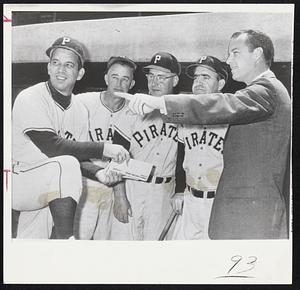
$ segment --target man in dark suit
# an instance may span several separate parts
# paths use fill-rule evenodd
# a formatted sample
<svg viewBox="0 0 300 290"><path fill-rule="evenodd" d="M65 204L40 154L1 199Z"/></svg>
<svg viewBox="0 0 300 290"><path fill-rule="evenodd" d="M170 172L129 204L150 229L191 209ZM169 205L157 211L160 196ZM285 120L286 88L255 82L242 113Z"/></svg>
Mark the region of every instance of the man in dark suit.
<svg viewBox="0 0 300 290"><path fill-rule="evenodd" d="M169 95L157 101L146 95L135 95L129 105L132 110L141 113L146 113L159 108L169 122L189 124L231 124L225 140L224 149L224 169L219 184L212 210L209 228L209 235L211 239L279 239L288 237L287 224L287 210L284 198L284 177L289 153L291 129L291 111L290 98L286 89L270 69L274 56L274 48L271 39L261 31L243 30L232 35L228 49L229 54L227 62L230 66L234 80L244 82L247 86L234 94L186 95Z"/></svg>

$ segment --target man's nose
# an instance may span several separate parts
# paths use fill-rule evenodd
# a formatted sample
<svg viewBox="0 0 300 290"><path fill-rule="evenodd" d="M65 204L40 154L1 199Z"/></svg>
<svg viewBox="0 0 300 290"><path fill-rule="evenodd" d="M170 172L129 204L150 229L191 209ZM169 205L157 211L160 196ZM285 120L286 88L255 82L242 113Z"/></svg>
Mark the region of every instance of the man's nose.
<svg viewBox="0 0 300 290"><path fill-rule="evenodd" d="M117 79L116 84L118 87L121 87L122 81L121 79Z"/></svg>
<svg viewBox="0 0 300 290"><path fill-rule="evenodd" d="M232 59L231 55L229 55L226 60L226 62L229 66L230 64L232 60Z"/></svg>
<svg viewBox="0 0 300 290"><path fill-rule="evenodd" d="M66 69L64 65L63 64L59 64L58 67L58 71L61 72L65 72Z"/></svg>
<svg viewBox="0 0 300 290"><path fill-rule="evenodd" d="M194 83L200 84L198 83L203 83L204 78L202 77L204 76L199 76L201 75L197 76L194 80Z"/></svg>
<svg viewBox="0 0 300 290"><path fill-rule="evenodd" d="M160 84L159 83L159 81L157 76L154 76L152 80L152 83L156 85Z"/></svg>

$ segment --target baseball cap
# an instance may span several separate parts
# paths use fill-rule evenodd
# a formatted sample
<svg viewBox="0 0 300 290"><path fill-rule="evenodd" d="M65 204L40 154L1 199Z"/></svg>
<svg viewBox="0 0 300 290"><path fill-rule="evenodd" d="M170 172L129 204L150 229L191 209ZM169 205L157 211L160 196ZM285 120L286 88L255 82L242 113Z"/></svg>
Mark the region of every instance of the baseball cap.
<svg viewBox="0 0 300 290"><path fill-rule="evenodd" d="M51 47L50 47L46 50L46 54L50 57L54 49L58 48L62 48L70 50L74 52L79 58L81 62L82 67L83 65L85 60L85 56L84 51L82 44L78 42L78 41L67 36L66 36L58 38L54 43L53 43Z"/></svg>
<svg viewBox="0 0 300 290"><path fill-rule="evenodd" d="M192 64L187 67L185 72L188 77L193 78L194 76L195 67L199 66L203 66L217 73L220 77L220 78L225 80L226 82L228 79L229 71L229 67L226 63L221 61L215 57L211 56L202 56L197 62Z"/></svg>
<svg viewBox="0 0 300 290"><path fill-rule="evenodd" d="M127 57L125 56L111 56L107 63L107 72L111 66L116 63L124 63L128 65L132 68L135 70L133 71L135 71L137 67L136 63Z"/></svg>
<svg viewBox="0 0 300 290"><path fill-rule="evenodd" d="M152 69L157 69L163 71L169 72L170 71L175 74L180 75L181 71L181 66L178 62L176 58L172 54L164 52L157 52L152 58L149 65L143 68L144 73L148 73L149 69L154 68Z"/></svg>

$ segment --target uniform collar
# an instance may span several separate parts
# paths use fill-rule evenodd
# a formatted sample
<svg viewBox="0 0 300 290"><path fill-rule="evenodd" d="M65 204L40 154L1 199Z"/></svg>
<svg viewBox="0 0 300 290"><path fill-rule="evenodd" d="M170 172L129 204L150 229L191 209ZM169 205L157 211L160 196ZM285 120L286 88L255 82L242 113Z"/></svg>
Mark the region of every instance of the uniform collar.
<svg viewBox="0 0 300 290"><path fill-rule="evenodd" d="M51 94L51 95L55 102L57 102L64 110L68 108L71 102L71 95L67 96L66 96L62 94L54 88L50 81L50 79L47 83L49 87Z"/></svg>

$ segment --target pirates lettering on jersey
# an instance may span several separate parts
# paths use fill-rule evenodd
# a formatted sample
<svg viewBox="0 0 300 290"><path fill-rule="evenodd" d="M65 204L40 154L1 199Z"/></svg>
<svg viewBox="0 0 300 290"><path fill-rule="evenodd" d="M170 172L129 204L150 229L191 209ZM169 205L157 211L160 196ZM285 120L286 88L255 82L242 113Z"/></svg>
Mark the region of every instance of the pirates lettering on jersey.
<svg viewBox="0 0 300 290"><path fill-rule="evenodd" d="M113 130L109 126L106 137L105 135L102 128L96 128L92 131L94 131L94 134L90 131L89 132L90 139L95 142L106 141L112 141L113 139ZM94 139L93 137L94 136Z"/></svg>
<svg viewBox="0 0 300 290"><path fill-rule="evenodd" d="M195 147L201 145L206 145L210 146L216 150L223 154L223 148L224 138L216 133L212 131L203 130L202 133L198 132L192 132L187 136L184 137L184 141L187 146L188 149L191 150Z"/></svg>
<svg viewBox="0 0 300 290"><path fill-rule="evenodd" d="M73 139L71 140L76 141L76 140L77 139L73 138L73 134L71 132L67 131L64 132L64 134L61 134L61 132L59 129L58 134L59 136L69 140L69 139Z"/></svg>
<svg viewBox="0 0 300 290"><path fill-rule="evenodd" d="M178 140L178 131L177 127L171 124L167 124L163 123L161 127L159 129L156 124L152 124L140 131L136 131L133 135L133 137L139 145L141 148L148 142L160 136L164 136L168 138L172 138L176 143Z"/></svg>

